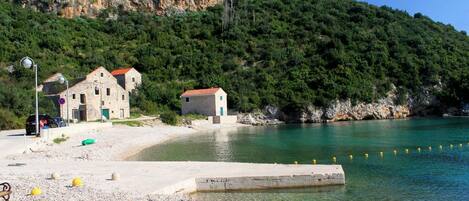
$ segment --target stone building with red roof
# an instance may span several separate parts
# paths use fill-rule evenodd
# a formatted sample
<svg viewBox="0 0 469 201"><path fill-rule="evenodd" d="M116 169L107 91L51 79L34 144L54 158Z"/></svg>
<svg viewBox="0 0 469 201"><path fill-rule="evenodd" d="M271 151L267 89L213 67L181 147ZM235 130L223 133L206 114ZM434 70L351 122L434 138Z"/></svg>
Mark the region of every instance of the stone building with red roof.
<svg viewBox="0 0 469 201"><path fill-rule="evenodd" d="M227 95L225 91L221 88L209 88L205 89L186 90L181 96L181 101L182 109L181 113L184 114L194 113L199 114L210 116L227 116L228 111L227 104Z"/></svg>
<svg viewBox="0 0 469 201"><path fill-rule="evenodd" d="M117 79L119 85L121 85L126 91L131 92L139 86L142 82L142 78L141 74L134 68L131 67L127 68L123 68L114 70L110 73Z"/></svg>

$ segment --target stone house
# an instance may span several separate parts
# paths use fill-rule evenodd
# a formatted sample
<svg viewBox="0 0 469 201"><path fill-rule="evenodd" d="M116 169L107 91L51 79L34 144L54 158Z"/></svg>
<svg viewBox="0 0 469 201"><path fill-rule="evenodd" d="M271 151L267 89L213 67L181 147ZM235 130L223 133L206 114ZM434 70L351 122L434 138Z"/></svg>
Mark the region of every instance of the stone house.
<svg viewBox="0 0 469 201"><path fill-rule="evenodd" d="M131 67L129 68L125 68L113 70L111 73L117 80L119 85L123 87L126 91L131 92L139 86L142 82L142 77L140 73L135 69Z"/></svg>
<svg viewBox="0 0 469 201"><path fill-rule="evenodd" d="M227 106L227 95L225 91L221 88L210 88L206 89L189 90L184 92L181 96L182 109L181 113L183 114L195 113L210 116L227 116L228 109Z"/></svg>
<svg viewBox="0 0 469 201"><path fill-rule="evenodd" d="M103 67L99 67L83 78L72 81L69 84L68 100L69 102L58 106L60 111L59 113L62 118L67 119L67 104L69 104L68 107L69 116L74 120L79 121L93 121L100 120L102 115L104 119L122 119L130 117L129 93L122 87L118 83L117 79L108 71ZM59 89L56 84L48 84L54 82L54 78L50 77L44 85L43 90L47 95L55 99L57 104L60 97L67 101L67 92L62 84ZM53 92L57 90L57 94Z"/></svg>

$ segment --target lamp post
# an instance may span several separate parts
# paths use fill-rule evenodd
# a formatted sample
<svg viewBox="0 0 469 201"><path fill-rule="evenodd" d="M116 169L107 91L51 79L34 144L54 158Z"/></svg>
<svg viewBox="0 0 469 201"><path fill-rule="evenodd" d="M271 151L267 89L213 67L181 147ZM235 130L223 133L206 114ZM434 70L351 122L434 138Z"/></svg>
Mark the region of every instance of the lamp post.
<svg viewBox="0 0 469 201"><path fill-rule="evenodd" d="M37 89L38 79L38 67L34 60L29 57L23 57L20 61L20 65L27 69L32 68L30 67L34 68L35 74L35 117L36 135L38 137L40 137L39 125L39 121L38 102L38 93ZM24 134L25 139L26 141L26 134Z"/></svg>
<svg viewBox="0 0 469 201"><path fill-rule="evenodd" d="M59 76L59 83L64 84L65 82L66 86L66 105L67 103L66 107L67 113L66 111L67 121L67 125L68 127L70 123L69 110L69 83L67 79L66 79L62 74L60 78Z"/></svg>

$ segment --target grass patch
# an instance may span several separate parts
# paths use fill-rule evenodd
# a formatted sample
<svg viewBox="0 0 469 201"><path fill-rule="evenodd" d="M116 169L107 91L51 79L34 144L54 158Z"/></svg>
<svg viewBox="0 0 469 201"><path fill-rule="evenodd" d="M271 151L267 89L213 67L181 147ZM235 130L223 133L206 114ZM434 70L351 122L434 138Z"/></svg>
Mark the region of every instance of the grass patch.
<svg viewBox="0 0 469 201"><path fill-rule="evenodd" d="M180 116L180 118L188 120L202 120L207 119L207 116L199 114L189 113L191 114L188 114Z"/></svg>
<svg viewBox="0 0 469 201"><path fill-rule="evenodd" d="M143 123L139 121L120 121L116 122L114 122L112 123L118 125L118 124L122 125L126 125L132 127L142 127L143 125Z"/></svg>
<svg viewBox="0 0 469 201"><path fill-rule="evenodd" d="M63 136L53 139L53 142L56 144L61 144L61 143L66 141L70 138L69 137L63 134L61 135Z"/></svg>

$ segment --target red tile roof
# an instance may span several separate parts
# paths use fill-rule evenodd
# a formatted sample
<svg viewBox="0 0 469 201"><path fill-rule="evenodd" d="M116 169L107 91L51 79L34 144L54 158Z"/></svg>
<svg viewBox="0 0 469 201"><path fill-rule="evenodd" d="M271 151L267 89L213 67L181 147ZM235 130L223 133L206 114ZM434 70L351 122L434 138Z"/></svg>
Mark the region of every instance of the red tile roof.
<svg viewBox="0 0 469 201"><path fill-rule="evenodd" d="M111 74L115 76L117 75L121 75L125 74L133 68L131 66L130 68L126 68L118 69L112 71Z"/></svg>
<svg viewBox="0 0 469 201"><path fill-rule="evenodd" d="M196 96L212 95L216 93L221 88L206 88L208 89L203 89L191 90L185 91L181 96L181 97Z"/></svg>

